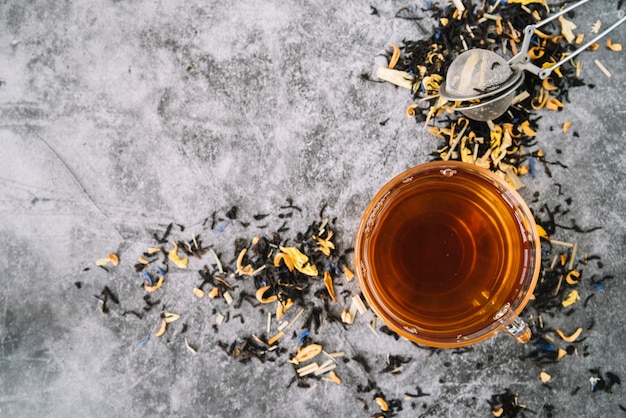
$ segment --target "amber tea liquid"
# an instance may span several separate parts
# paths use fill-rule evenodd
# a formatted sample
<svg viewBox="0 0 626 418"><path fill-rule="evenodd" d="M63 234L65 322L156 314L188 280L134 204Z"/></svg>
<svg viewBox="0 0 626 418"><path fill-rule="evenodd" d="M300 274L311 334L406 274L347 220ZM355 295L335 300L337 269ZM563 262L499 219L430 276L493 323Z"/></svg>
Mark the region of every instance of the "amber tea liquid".
<svg viewBox="0 0 626 418"><path fill-rule="evenodd" d="M507 192L490 181L465 172L433 170L411 179L392 193L381 206L369 235L369 244L366 249L374 290L381 304L408 329L415 325L412 332L426 334L436 338L462 338L485 328L495 322L494 316L517 297L523 285L532 255L532 246L527 237L525 226Z"/></svg>

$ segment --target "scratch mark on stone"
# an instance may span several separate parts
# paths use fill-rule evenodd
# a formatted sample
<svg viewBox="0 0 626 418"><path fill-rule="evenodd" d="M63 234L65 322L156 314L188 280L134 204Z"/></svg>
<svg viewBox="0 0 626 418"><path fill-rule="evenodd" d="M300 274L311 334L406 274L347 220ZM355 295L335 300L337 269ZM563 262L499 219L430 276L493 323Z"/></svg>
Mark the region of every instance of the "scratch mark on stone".
<svg viewBox="0 0 626 418"><path fill-rule="evenodd" d="M53 149L43 137L37 134L36 135L40 140L53 155L58 159L68 172L73 178L83 193L103 217L106 218L119 237L123 239L123 236L109 217L98 205L88 192L76 174L60 155L57 151Z"/></svg>

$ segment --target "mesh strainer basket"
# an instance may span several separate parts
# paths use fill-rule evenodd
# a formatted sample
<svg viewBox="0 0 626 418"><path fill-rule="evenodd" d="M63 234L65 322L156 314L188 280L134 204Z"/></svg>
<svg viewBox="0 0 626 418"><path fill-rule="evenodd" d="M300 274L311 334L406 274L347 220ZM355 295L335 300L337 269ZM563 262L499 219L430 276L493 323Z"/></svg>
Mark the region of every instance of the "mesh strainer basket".
<svg viewBox="0 0 626 418"><path fill-rule="evenodd" d="M453 61L448 70L445 86L445 89L450 96L461 98L461 100L469 100L473 97L489 93L501 86L514 74L511 68L501 56L491 51L482 49L473 49L462 53Z"/></svg>
<svg viewBox="0 0 626 418"><path fill-rule="evenodd" d="M473 49L464 52L457 57L450 66L447 73L445 84L440 87L440 96L452 102L465 102L456 108L466 116L476 120L484 121L494 119L504 113L511 103L515 94L515 90L522 82L524 78L523 71L510 66L501 56L489 50L479 49Z"/></svg>
<svg viewBox="0 0 626 418"><path fill-rule="evenodd" d="M538 23L527 26L524 30L524 37L519 53L508 61L492 51L481 49L474 49L463 52L451 64L448 70L445 83L440 86L439 92L441 97L451 102L457 102L455 108L469 118L481 121L493 120L503 114L511 104L516 90L524 80L524 70L536 75L543 80L554 70L586 49L621 24L626 21L626 17L622 11L618 14L618 20L609 27L573 52L569 53L558 62L547 68L540 68L532 63L528 51L536 29L553 21L590 0L581 0L563 9Z"/></svg>

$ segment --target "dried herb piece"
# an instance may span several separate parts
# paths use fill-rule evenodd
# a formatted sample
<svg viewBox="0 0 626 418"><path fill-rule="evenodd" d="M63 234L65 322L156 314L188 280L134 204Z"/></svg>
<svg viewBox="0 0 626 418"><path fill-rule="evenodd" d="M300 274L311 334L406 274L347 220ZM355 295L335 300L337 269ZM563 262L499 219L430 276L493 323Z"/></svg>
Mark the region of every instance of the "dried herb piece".
<svg viewBox="0 0 626 418"><path fill-rule="evenodd" d="M172 242L173 248L168 254L168 259L172 261L178 268L182 269L186 269L187 267L188 262L188 258L182 258L178 256L178 243L176 242Z"/></svg>
<svg viewBox="0 0 626 418"><path fill-rule="evenodd" d="M95 265L99 267L104 267L110 263L114 266L116 266L119 264L119 260L118 256L114 253L110 253L106 256L108 257L101 258L96 260Z"/></svg>
<svg viewBox="0 0 626 418"><path fill-rule="evenodd" d="M523 413L526 407L518 402L518 395L513 393L510 389L506 388L504 393L494 394L488 402L491 406L491 410L494 416L512 418L517 417L519 413Z"/></svg>
<svg viewBox="0 0 626 418"><path fill-rule="evenodd" d="M284 255L281 257L284 259L289 258L290 260L289 265L293 265L295 269L306 275L315 277L318 275L318 271L315 265L310 263L309 257L301 252L298 248L294 247L286 247L280 246L279 248ZM276 265L276 258L275 263Z"/></svg>

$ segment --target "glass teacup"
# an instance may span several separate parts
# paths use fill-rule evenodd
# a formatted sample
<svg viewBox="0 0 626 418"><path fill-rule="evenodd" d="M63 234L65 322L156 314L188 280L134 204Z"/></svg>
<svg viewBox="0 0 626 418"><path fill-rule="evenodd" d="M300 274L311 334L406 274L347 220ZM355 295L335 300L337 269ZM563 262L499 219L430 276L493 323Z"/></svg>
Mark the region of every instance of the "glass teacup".
<svg viewBox="0 0 626 418"><path fill-rule="evenodd" d="M505 181L492 172L467 163L438 161L417 166L397 175L378 192L366 209L358 230L355 249L355 262L361 290L372 309L390 328L408 339L423 345L438 347L457 347L470 345L484 340L503 330L521 342L527 342L532 334L519 315L532 295L540 269L540 244L536 225L532 213L520 195Z"/></svg>

